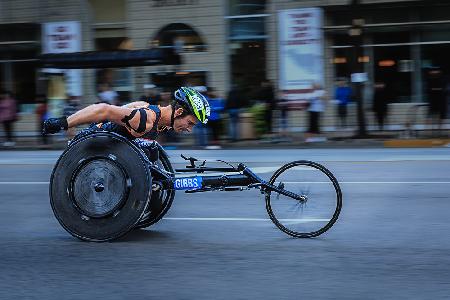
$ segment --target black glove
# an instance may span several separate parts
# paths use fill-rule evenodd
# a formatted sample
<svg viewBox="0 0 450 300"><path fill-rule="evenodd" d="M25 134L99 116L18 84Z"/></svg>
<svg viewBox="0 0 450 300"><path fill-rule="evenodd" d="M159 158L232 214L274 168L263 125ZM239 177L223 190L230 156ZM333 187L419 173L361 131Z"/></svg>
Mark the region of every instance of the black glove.
<svg viewBox="0 0 450 300"><path fill-rule="evenodd" d="M52 134L60 132L62 130L67 130L68 128L68 124L67 119L66 117L62 117L60 118L50 118L44 121L43 128L43 134Z"/></svg>

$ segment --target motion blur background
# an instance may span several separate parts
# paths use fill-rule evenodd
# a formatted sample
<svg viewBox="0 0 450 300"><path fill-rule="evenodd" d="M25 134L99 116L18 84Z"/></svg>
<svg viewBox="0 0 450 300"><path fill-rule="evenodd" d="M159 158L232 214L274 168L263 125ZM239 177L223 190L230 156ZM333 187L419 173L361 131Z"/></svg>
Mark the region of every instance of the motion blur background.
<svg viewBox="0 0 450 300"><path fill-rule="evenodd" d="M0 0L0 299L127 299L131 298L182 299L396 299L448 299L450 292L450 225L449 221L450 149L448 110L450 94L450 1L320 0ZM180 154L214 162L245 163L267 181L276 169L290 161L303 159L320 162L338 178L343 194L343 210L336 224L326 234L314 239L293 239L276 229L266 215L264 200L258 191L193 193L178 193L165 219L150 228L134 231L120 240L108 243L86 243L73 238L58 223L49 204L49 181L52 170L75 130L52 136L40 134L43 119L68 115L90 104L101 102L121 105L138 99L165 106L171 102L173 91L181 85L193 86L208 97L214 113L207 125L194 127L194 134L164 134L158 140L166 148L175 169L187 166ZM311 195L305 213L321 204L320 185L298 176L298 182L311 185L297 190ZM55 55L66 55L59 66L42 63ZM136 53L147 53L152 59L134 60L132 67L121 67L137 57ZM88 55L96 67L80 68ZM388 147L431 147L416 149L384 149ZM64 62L80 69L62 69ZM303 213L303 205L292 211Z"/></svg>
<svg viewBox="0 0 450 300"><path fill-rule="evenodd" d="M351 0L321 1L281 0L275 1L253 0L27 0L20 1L0 0L0 88L16 100L18 115L12 119L12 138L1 132L8 146L30 143L51 143L46 139L40 140L39 124L43 119L68 114L86 105L98 102L121 104L140 99L161 104L169 103L173 90L182 85L194 86L217 100L217 121L207 128L199 128L196 139L169 137L166 142L194 144L200 146L223 145L224 141L266 139L282 142L321 141L367 135L368 131L381 138L446 137L450 74L450 3L446 1L415 1ZM169 64L122 68L103 67L79 70L44 68L38 64L40 55L46 53L151 49L172 49L180 57ZM321 130L311 130L310 120L311 102L317 89L326 91L319 109ZM338 92L339 87L349 88L350 94L346 96L345 89ZM229 128L230 120L238 126ZM206 140L200 135L209 135Z"/></svg>

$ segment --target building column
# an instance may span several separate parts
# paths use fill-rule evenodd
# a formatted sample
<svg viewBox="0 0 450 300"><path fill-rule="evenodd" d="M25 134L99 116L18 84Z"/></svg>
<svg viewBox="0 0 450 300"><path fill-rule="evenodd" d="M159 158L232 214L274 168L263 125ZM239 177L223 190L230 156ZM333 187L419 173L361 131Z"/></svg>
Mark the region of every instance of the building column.
<svg viewBox="0 0 450 300"><path fill-rule="evenodd" d="M0 71L2 74L3 81L3 85L1 88L5 89L11 92L16 92L14 91L13 90L13 79L12 62L6 62L4 63L0 63Z"/></svg>
<svg viewBox="0 0 450 300"><path fill-rule="evenodd" d="M411 93L412 97L411 102L423 102L423 84L422 67L421 48L421 44L413 44L410 49L411 53L411 57L413 64L413 71L411 75L412 87ZM418 33L413 33L412 38L413 42L420 42L420 37Z"/></svg>
<svg viewBox="0 0 450 300"><path fill-rule="evenodd" d="M373 89L375 78L374 69L375 65L374 58L374 46L368 47L363 47L363 55L369 58L368 62L363 63L364 72L367 74L367 80L364 84L363 98L366 107L369 107L369 103L372 103L373 95ZM373 38L366 35L364 38L364 44L369 45L367 44L372 44Z"/></svg>

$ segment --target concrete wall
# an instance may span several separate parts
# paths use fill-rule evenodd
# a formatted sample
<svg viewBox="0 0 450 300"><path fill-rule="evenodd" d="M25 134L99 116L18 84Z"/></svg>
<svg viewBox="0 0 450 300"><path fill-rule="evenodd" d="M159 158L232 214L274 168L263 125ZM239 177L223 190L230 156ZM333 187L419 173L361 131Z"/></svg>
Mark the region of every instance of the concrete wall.
<svg viewBox="0 0 450 300"><path fill-rule="evenodd" d="M207 47L207 52L189 53L182 54L183 64L180 70L203 70L208 73L207 81L208 85L217 89L219 93L224 94L226 90L226 85L228 73L226 33L226 21L224 18L224 1L216 0L198 0L196 4L176 6L172 7L152 7L153 2L145 0L132 0L128 2L128 20L131 20L129 30L129 37L132 38L135 48L146 48L149 42L157 33L162 28L172 23L183 23L189 25L200 35ZM146 80L145 72L157 71L161 67L145 67L136 69L137 85L137 93L142 92L142 85Z"/></svg>

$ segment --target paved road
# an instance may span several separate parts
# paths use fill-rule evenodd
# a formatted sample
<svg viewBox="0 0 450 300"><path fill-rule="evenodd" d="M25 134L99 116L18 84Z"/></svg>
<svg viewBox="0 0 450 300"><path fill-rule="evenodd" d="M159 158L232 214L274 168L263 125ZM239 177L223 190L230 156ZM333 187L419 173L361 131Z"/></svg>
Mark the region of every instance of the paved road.
<svg viewBox="0 0 450 300"><path fill-rule="evenodd" d="M73 299L101 297L111 299L137 298L160 299L349 299L447 299L450 292L450 218L450 149L442 149L280 150L248 151L189 151L193 156L247 162L267 178L270 174L264 172L290 160L305 158L322 162L334 173L341 183L344 195L344 206L339 220L331 230L318 238L303 240L290 238L269 222L255 221L266 217L263 201L257 191L184 195L179 193L167 218L149 229L135 231L118 241L107 243L86 243L73 238L62 229L53 216L48 200L48 179L54 162L60 152L0 152L0 299ZM175 163L180 167L179 151L170 151Z"/></svg>

